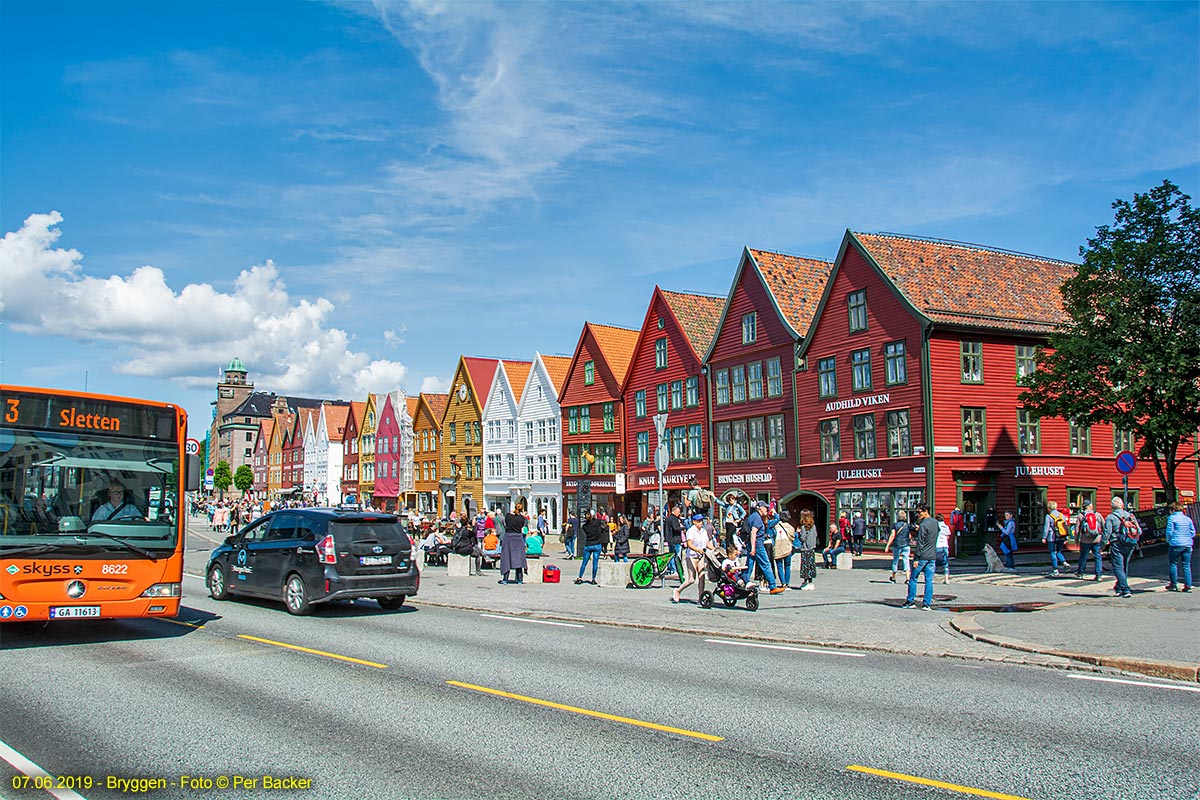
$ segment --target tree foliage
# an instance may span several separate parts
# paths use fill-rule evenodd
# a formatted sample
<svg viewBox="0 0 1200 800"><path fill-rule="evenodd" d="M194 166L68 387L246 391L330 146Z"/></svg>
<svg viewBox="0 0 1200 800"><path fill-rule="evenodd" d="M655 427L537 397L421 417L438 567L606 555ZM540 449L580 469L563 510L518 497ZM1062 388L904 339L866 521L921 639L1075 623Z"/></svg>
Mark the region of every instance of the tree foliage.
<svg viewBox="0 0 1200 800"><path fill-rule="evenodd" d="M1038 369L1029 379L1020 401L1039 415L1070 419L1087 426L1106 422L1138 436L1140 458L1152 460L1169 498L1175 499L1175 472L1181 464L1197 458L1196 435L1200 425L1200 213L1174 183L1166 181L1148 192L1114 202L1115 224L1102 226L1081 250L1082 264L1060 288L1069 319L1050 338L1050 348L1039 352Z"/></svg>
<svg viewBox="0 0 1200 800"><path fill-rule="evenodd" d="M219 461L214 470L213 483L216 489L223 494L231 486L233 479L229 463L224 460Z"/></svg>
<svg viewBox="0 0 1200 800"><path fill-rule="evenodd" d="M244 494L253 485L254 479L253 469L248 465L244 464L239 466L233 476L233 483L236 488Z"/></svg>

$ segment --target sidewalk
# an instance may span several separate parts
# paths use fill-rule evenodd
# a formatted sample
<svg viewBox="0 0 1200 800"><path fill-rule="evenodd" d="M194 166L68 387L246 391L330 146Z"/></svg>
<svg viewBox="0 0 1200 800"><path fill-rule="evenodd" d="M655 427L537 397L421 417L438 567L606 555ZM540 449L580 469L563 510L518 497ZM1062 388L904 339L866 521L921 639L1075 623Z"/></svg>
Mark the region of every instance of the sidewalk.
<svg viewBox="0 0 1200 800"><path fill-rule="evenodd" d="M775 597L763 593L759 612L748 612L744 607L701 609L696 603L696 586L685 591L683 604L668 602L675 581L668 581L667 589L620 589L572 584L580 565L556 555L530 562L534 570L553 563L562 570L562 584L498 585L495 571L467 578L447 578L445 568L425 568L415 605L436 605L568 621L578 621L813 646L828 646L911 655L1006 662L1088 670L1115 669L1196 682L1200 659L1200 588L1189 594L1165 592L1166 559L1162 556L1136 560L1132 568L1134 597L1122 600L1111 596L1112 578L1106 573L1101 583L1046 576L1046 569L1018 568L1023 585L992 584L983 580L983 565L968 560L951 562L951 584L936 583L933 613L898 608L905 598L904 583L889 583L890 559L869 555L856 559L854 570L818 570L814 592L789 591ZM1027 603L1043 605L1025 614L997 610Z"/></svg>

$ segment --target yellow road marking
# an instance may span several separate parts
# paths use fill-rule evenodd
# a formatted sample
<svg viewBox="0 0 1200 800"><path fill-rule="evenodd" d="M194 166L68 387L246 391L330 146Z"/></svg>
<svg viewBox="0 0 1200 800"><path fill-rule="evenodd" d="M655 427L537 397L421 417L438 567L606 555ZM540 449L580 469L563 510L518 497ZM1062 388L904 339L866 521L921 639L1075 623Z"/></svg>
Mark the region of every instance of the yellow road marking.
<svg viewBox="0 0 1200 800"><path fill-rule="evenodd" d="M724 741L723 737L682 729L572 706L452 680L447 680L446 684L474 691L517 700L537 705L631 725L672 733L713 742Z"/></svg>
<svg viewBox="0 0 1200 800"><path fill-rule="evenodd" d="M846 766L847 771L852 771L869 774L886 778L939 788L975 796L990 798L994 800L1029 800L1029 798L965 786L914 776L855 765Z"/></svg>
<svg viewBox="0 0 1200 800"><path fill-rule="evenodd" d="M343 661L382 669L386 669L389 665L354 658L299 646L247 635L239 634L237 638L275 646L283 648Z"/></svg>

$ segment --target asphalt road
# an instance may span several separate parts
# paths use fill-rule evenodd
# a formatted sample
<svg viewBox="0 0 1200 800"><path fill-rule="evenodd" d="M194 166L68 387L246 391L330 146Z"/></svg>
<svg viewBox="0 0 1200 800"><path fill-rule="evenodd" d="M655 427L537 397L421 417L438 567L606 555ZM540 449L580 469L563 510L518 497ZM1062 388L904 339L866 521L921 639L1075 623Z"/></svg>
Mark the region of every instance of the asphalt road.
<svg viewBox="0 0 1200 800"><path fill-rule="evenodd" d="M4 626L0 631L0 743L53 775L92 777L80 797L339 798L916 798L972 796L912 782L915 777L1018 798L1196 798L1200 790L1200 694L1163 682L1110 683L1056 670L895 656L722 644L706 637L600 626L548 624L431 606L386 613L370 602L330 606L307 618L292 618L278 605L245 599L218 603L204 595L202 580L187 578L184 624L156 620ZM54 797L40 788L22 788L14 757L0 761L0 798ZM165 780L169 786L140 795L104 787L109 778ZM263 790L263 775L311 779L311 788ZM490 693L486 689L573 707L574 711ZM204 553L189 554L189 573L200 575ZM184 774L202 782L179 786Z"/></svg>

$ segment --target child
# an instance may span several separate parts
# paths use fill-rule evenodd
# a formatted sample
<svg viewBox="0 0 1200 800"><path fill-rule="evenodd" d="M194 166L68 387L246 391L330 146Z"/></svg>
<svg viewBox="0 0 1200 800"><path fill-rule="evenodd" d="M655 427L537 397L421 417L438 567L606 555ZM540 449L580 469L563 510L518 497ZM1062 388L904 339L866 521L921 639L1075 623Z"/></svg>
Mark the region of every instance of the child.
<svg viewBox="0 0 1200 800"><path fill-rule="evenodd" d="M727 549L725 553L726 557L721 563L721 569L728 580L739 588L745 588L745 582L742 577L742 570L739 564L739 553L736 547L731 545Z"/></svg>

